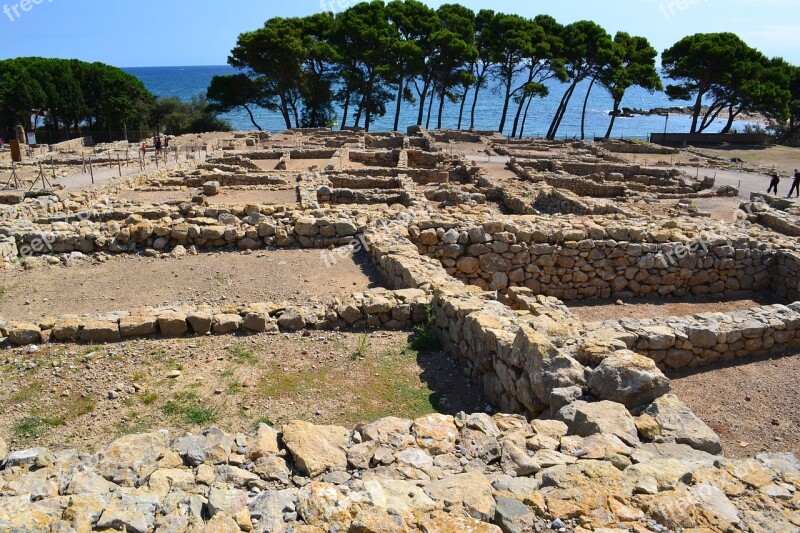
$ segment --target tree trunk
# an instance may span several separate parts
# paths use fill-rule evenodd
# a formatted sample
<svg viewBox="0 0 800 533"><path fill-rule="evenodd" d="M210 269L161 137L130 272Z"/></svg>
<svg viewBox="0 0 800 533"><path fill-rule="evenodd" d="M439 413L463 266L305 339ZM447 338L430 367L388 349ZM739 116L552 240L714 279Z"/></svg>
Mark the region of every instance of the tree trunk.
<svg viewBox="0 0 800 533"><path fill-rule="evenodd" d="M292 129L291 123L291 119L289 113L288 105L284 94L281 92L279 96L281 107L281 113L284 119L287 129Z"/></svg>
<svg viewBox="0 0 800 533"><path fill-rule="evenodd" d="M244 108L247 112L251 121L254 126L259 131L263 131L263 130L256 122L253 114L249 106L245 105L243 105Z"/></svg>
<svg viewBox="0 0 800 533"><path fill-rule="evenodd" d="M501 120L498 131L502 134L504 130L506 121L506 115L508 111L510 103L511 95L511 85L513 81L510 77L506 79L506 90L505 95L504 106L502 111Z"/></svg>
<svg viewBox="0 0 800 533"><path fill-rule="evenodd" d="M614 106L610 123L607 131L604 138L607 140L610 139L611 134L620 108L621 100L616 100L615 98L614 102Z"/></svg>
<svg viewBox="0 0 800 533"><path fill-rule="evenodd" d="M470 131L475 129L475 115L481 86L483 82L483 78L477 80L475 88L475 92L471 109Z"/></svg>
<svg viewBox="0 0 800 533"><path fill-rule="evenodd" d="M593 86L596 80L594 77L591 82L587 91L583 106L582 112L581 127L581 141L585 140L585 117L589 99Z"/></svg>
<svg viewBox="0 0 800 533"><path fill-rule="evenodd" d="M442 130L442 118L445 101L445 92L443 89L440 95L437 125L437 129Z"/></svg>
<svg viewBox="0 0 800 533"><path fill-rule="evenodd" d="M527 97L523 94L520 100L513 124L513 127L511 137L516 138L519 123L522 113Z"/></svg>
<svg viewBox="0 0 800 533"><path fill-rule="evenodd" d="M365 97L361 96L363 97L359 103L355 119L355 127L358 128L361 120L361 116L364 110L364 107Z"/></svg>
<svg viewBox="0 0 800 533"><path fill-rule="evenodd" d="M719 105L717 108L717 104L713 104L709 108L704 117L702 121L701 126L698 131L698 133L704 132L713 122L718 116L722 109L723 109L724 105Z"/></svg>
<svg viewBox="0 0 800 533"><path fill-rule="evenodd" d="M532 104L534 97L533 95L528 96L528 101L524 113L522 122L519 133L519 138L522 139L526 125L527 120L531 104Z"/></svg>
<svg viewBox="0 0 800 533"><path fill-rule="evenodd" d="M697 125L702 108L702 99L704 92L699 90L694 107L693 116L690 133L693 134L697 132Z"/></svg>
<svg viewBox="0 0 800 533"><path fill-rule="evenodd" d="M398 91L397 98L397 103L395 115L394 126L394 131L398 131L402 101L404 91L405 87L405 77L403 73L400 78Z"/></svg>
<svg viewBox="0 0 800 533"><path fill-rule="evenodd" d="M428 129L430 128L430 123L432 111L433 102L435 95L435 91L431 90L430 100L428 104L428 108L427 119L425 128Z"/></svg>
<svg viewBox="0 0 800 533"><path fill-rule="evenodd" d="M420 99L420 108L418 114L417 126L422 126L423 123L425 107L427 98L427 94L430 87L430 83L427 79L423 81L423 89L421 93L419 93Z"/></svg>
<svg viewBox="0 0 800 533"><path fill-rule="evenodd" d="M552 131L548 138L553 141L556 138L557 132L562 122L567 110L569 102L579 81L577 79L571 86L566 93L564 97L560 112L555 123L552 127Z"/></svg>
<svg viewBox="0 0 800 533"><path fill-rule="evenodd" d="M341 127L340 129L343 130L346 126L349 110L351 95L351 93L348 89L346 96L343 108L343 117Z"/></svg>
<svg viewBox="0 0 800 533"><path fill-rule="evenodd" d="M735 119L741 111L741 109L734 112L734 106L730 105L728 109L729 116L726 124L723 128L720 133L725 134L729 133L733 125Z"/></svg>
<svg viewBox="0 0 800 533"><path fill-rule="evenodd" d="M371 124L371 107L372 85L372 80L370 80L370 84L365 96L365 100L364 104L365 108L365 131L369 132Z"/></svg>
<svg viewBox="0 0 800 533"><path fill-rule="evenodd" d="M459 116L457 129L460 130L462 129L462 124L465 107L466 102L470 87L467 86L462 97L461 102Z"/></svg>
<svg viewBox="0 0 800 533"><path fill-rule="evenodd" d="M562 109L565 108L569 98L571 90L573 86L572 84L565 92L560 102L547 133L546 138L551 141L555 135L555 131L558 123L560 123L560 117L562 113Z"/></svg>

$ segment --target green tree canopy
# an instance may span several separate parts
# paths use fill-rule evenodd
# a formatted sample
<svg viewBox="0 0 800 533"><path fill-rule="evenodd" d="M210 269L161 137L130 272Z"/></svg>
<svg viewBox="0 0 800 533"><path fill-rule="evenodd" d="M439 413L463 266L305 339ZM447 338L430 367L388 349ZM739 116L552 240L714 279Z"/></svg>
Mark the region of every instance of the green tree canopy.
<svg viewBox="0 0 800 533"><path fill-rule="evenodd" d="M652 92L663 90L663 84L656 68L656 60L658 53L645 37L635 37L623 32L618 32L614 39L612 62L599 75L598 81L609 93L613 100L613 109L609 126L604 138L609 139L624 97L629 87L638 86Z"/></svg>
<svg viewBox="0 0 800 533"><path fill-rule="evenodd" d="M26 57L0 61L0 124L6 129L20 123L32 130L37 127L39 119L43 118L51 126L78 135L81 127L101 129L122 129L127 126L140 127L147 122L148 114L155 98L138 79L117 68L100 63L88 63L75 60L52 59L35 57Z"/></svg>

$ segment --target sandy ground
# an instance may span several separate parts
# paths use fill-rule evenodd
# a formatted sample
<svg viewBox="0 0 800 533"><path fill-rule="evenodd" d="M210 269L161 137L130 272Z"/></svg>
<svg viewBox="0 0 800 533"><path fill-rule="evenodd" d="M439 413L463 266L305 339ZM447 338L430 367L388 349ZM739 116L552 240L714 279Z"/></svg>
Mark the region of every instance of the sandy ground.
<svg viewBox="0 0 800 533"><path fill-rule="evenodd" d="M383 284L379 275L366 256L349 257L326 269L319 250L280 250L253 253L224 252L165 259L130 255L114 257L104 263L94 264L83 262L73 266L38 267L30 270L0 271L0 286L4 289L0 298L0 315L13 321L34 320L47 316L105 312L131 309L136 307L191 303L226 304L286 301L304 305L311 301L323 302Z"/></svg>
<svg viewBox="0 0 800 533"><path fill-rule="evenodd" d="M673 391L701 418L720 435L726 455L732 457L749 457L766 452L778 453L790 451L800 458L800 354L796 352L787 356L756 359L732 365L718 365L697 370L677 372L671 375Z"/></svg>
<svg viewBox="0 0 800 533"><path fill-rule="evenodd" d="M281 205L298 203L297 190L293 188L284 190L238 190L222 189L221 194L208 198L208 205L268 204ZM186 202L191 201L192 197L199 194L200 190L189 189L178 191L141 191L129 190L120 192L116 197L126 200L143 203L158 204L175 201Z"/></svg>
<svg viewBox="0 0 800 533"><path fill-rule="evenodd" d="M515 179L519 179L515 173L506 168L506 162L502 161L495 161L494 158L478 157L472 160L481 168L485 169L491 178L507 180Z"/></svg>
<svg viewBox="0 0 800 533"><path fill-rule="evenodd" d="M315 167L322 171L331 163L331 159L301 159L297 160L291 159L287 162L286 169L288 171L309 171Z"/></svg>
<svg viewBox="0 0 800 533"><path fill-rule="evenodd" d="M274 171L279 163L279 159L271 159L267 160L253 160L252 162L257 166L263 171Z"/></svg>
<svg viewBox="0 0 800 533"><path fill-rule="evenodd" d="M601 322L607 320L616 320L624 318L638 319L678 317L710 312L729 312L754 308L774 303L767 294L757 294L753 298L720 300L719 298L697 297L689 297L678 299L656 298L639 298L626 301L623 305L617 305L616 301L602 301L598 302L584 301L566 302L570 310L583 320L587 322Z"/></svg>
<svg viewBox="0 0 800 533"><path fill-rule="evenodd" d="M309 336L297 334L210 337L174 340L140 340L100 347L70 346L47 346L34 356L7 353L0 362L4 385L0 390L0 435L14 447L40 446L91 449L123 434L168 428L175 431L200 430L216 425L228 431L248 431L261 421L279 425L297 418L320 424L341 424L347 427L389 416L413 418L438 411L449 413L482 411L486 405L477 388L468 383L453 360L438 352L422 354L408 348L409 333L399 332L341 333L316 331ZM177 369L181 374L176 378L166 377ZM36 361L37 367L27 368L27 361Z"/></svg>

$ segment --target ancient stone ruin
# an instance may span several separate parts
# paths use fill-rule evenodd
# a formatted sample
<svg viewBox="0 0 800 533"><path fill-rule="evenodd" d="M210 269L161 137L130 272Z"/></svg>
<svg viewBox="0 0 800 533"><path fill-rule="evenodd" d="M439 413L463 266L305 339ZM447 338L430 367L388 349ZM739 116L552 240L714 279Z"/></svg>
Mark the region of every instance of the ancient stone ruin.
<svg viewBox="0 0 800 533"><path fill-rule="evenodd" d="M338 262L359 253L380 273L382 284L348 296L304 305L263 301L126 308L100 313L70 313L23 321L6 315L0 329L7 345L2 356L24 366L41 346L123 344L141 339L282 334L327 331L429 331L492 405L486 412L383 418L349 428L293 421L279 427L262 424L251 432L227 433L219 429L183 434L165 431L125 435L95 450L23 449L0 441L0 531L175 531L312 533L600 531L800 531L800 462L792 453L765 453L746 459L726 458L719 435L673 392L665 372L788 352L800 346L800 211L779 203L744 201L738 223L681 211L681 202L715 198L731 191L714 189L714 180L668 167L632 163L620 155L651 152L666 158L671 151L643 144L512 141L487 133L413 130L408 135L296 130L274 135L234 134L208 142L207 157L189 157L188 140L170 143L186 156L169 166L138 168L97 184L29 194L13 191L0 194L0 247L7 272L20 276L55 263L81 269L94 258L136 255L167 261L200 254L313 249L334 278ZM607 317L600 321L582 319L572 305L598 300L622 303L633 299L748 298L757 294L771 297L762 307L658 318ZM66 177L83 163L63 153L58 164Z"/></svg>

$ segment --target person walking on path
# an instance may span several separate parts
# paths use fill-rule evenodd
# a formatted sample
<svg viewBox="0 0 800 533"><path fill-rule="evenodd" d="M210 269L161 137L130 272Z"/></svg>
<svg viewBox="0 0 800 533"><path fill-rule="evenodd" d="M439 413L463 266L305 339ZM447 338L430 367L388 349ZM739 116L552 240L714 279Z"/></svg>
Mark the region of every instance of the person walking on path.
<svg viewBox="0 0 800 533"><path fill-rule="evenodd" d="M777 195L778 193L778 186L780 182L780 177L777 171L773 172L773 173L771 182L767 192L769 195L770 191L774 190L774 194Z"/></svg>
<svg viewBox="0 0 800 533"><path fill-rule="evenodd" d="M793 192L796 192L796 197L800 199L800 171L797 169L795 169L794 174L794 179L793 183L787 198L791 197Z"/></svg>

